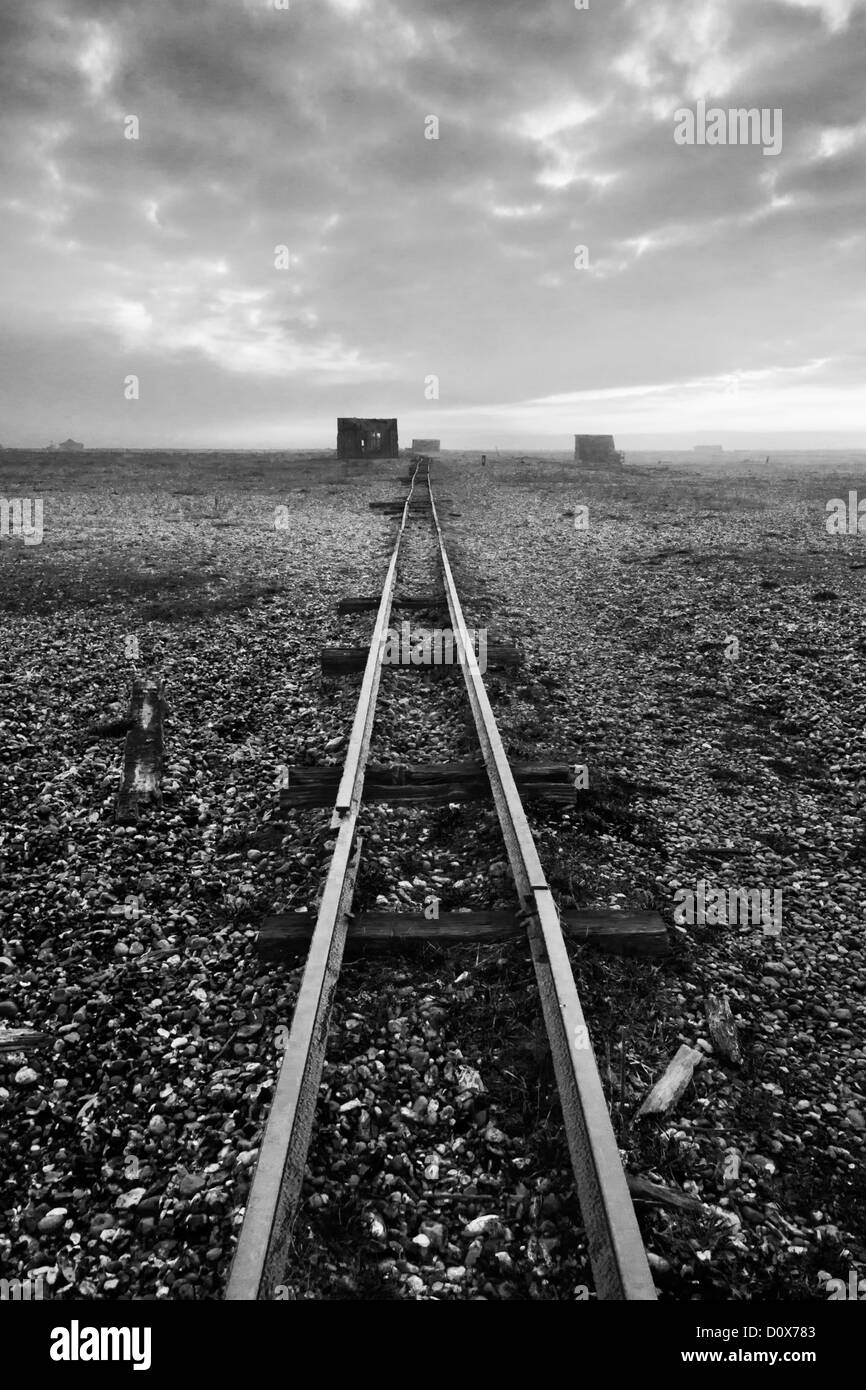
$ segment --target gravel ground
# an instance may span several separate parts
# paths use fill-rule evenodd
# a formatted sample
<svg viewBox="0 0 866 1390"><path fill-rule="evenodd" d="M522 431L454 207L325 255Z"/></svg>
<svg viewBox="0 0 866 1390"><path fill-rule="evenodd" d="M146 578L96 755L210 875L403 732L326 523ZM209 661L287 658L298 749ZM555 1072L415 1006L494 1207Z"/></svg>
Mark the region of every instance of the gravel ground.
<svg viewBox="0 0 866 1390"><path fill-rule="evenodd" d="M22 1057L0 1057L0 1276L43 1273L54 1298L203 1298L222 1293L301 970L263 967L251 945L263 913L312 906L328 861L327 811L275 816L275 789L282 764L341 763L358 681L321 682L318 648L366 638L372 619L334 617L341 594L378 592L395 527L366 504L394 494L393 466L351 475L331 461L207 457L123 462L130 492L114 494L104 456L76 461L76 478L4 479L5 493L45 496L44 543L2 542L0 1024L44 1030L47 1045ZM572 814L531 810L542 859L562 905L657 907L671 925L674 951L663 963L611 959L573 948L576 973L628 1169L701 1199L697 1215L641 1204L639 1214L662 1298L821 1298L821 1273L844 1277L864 1262L863 791L866 768L862 537L827 537L823 504L858 481L807 470L761 478L663 470L580 484L556 463L535 464L531 489L517 461L449 456L433 469L461 515L447 521L448 547L470 623L523 646L527 663L515 680L488 680L508 752L528 759L549 752L589 764L590 788ZM292 1298L572 1299L592 1285L526 949L367 951L345 963L287 1291ZM494 815L481 806L390 814L376 806L364 812L365 857L356 903L417 910L431 891L446 909L504 906L513 900ZM132 673L153 665L165 675L169 708L165 805L131 829L112 824L122 742L89 735L94 720L122 711ZM471 752L461 685L391 670L383 682L372 757L437 761ZM739 1024L745 1061L736 1069L709 1052L672 1119L646 1124L632 1115L680 1042L705 1039L704 999L726 991ZM674 894L699 882L783 890L783 932L673 924ZM430 565L429 542L411 539L412 572ZM590 505L587 533L565 513ZM2 468L36 467L6 451ZM730 635L740 642L735 663L723 655Z"/></svg>

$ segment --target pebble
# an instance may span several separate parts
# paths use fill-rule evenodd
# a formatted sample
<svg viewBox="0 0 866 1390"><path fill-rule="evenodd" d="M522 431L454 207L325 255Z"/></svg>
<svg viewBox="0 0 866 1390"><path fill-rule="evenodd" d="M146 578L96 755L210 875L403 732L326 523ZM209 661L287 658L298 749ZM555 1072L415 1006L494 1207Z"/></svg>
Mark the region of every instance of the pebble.
<svg viewBox="0 0 866 1390"><path fill-rule="evenodd" d="M38 1229L43 1232L51 1232L60 1228L64 1223L68 1213L67 1209L58 1207L50 1210L38 1221Z"/></svg>
<svg viewBox="0 0 866 1390"><path fill-rule="evenodd" d="M486 1214L474 1218L465 1225L463 1232L464 1236L475 1237L484 1236L488 1238L501 1235L504 1229L504 1225L499 1216L495 1214Z"/></svg>

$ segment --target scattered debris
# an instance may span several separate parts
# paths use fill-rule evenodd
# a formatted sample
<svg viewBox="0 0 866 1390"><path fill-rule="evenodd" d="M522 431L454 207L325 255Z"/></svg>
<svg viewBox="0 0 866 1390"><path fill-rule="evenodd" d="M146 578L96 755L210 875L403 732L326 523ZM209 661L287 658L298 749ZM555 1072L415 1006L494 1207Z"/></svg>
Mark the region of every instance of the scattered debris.
<svg viewBox="0 0 866 1390"><path fill-rule="evenodd" d="M738 1040L737 1031L727 996L708 995L705 1006L708 1029L714 1046L718 1052L733 1064L739 1065L743 1058Z"/></svg>
<svg viewBox="0 0 866 1390"><path fill-rule="evenodd" d="M657 1081L637 1112L637 1118L662 1115L674 1107L689 1085L694 1071L704 1058L704 1053L699 1049L683 1044L672 1059L661 1078Z"/></svg>

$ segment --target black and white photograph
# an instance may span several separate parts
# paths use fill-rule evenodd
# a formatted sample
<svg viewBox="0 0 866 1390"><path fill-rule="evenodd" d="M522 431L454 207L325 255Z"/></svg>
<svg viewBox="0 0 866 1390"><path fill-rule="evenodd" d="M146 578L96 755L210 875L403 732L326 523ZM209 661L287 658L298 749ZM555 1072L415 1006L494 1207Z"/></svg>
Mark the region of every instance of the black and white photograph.
<svg viewBox="0 0 866 1390"><path fill-rule="evenodd" d="M256 1328L239 1365L255 1375L329 1303L365 1305L338 1340L381 1349L405 1318L371 1303L569 1303L569 1337L622 1371L738 1363L830 1369L841 1335L829 1304L866 1298L866 0L8 0L0 19L0 1327L31 1373L56 1376L218 1371ZM471 1322L455 1368L499 1334ZM656 1303L615 1329L601 1303ZM410 1356L444 1365L416 1326ZM266 1317L221 1305L277 1303Z"/></svg>

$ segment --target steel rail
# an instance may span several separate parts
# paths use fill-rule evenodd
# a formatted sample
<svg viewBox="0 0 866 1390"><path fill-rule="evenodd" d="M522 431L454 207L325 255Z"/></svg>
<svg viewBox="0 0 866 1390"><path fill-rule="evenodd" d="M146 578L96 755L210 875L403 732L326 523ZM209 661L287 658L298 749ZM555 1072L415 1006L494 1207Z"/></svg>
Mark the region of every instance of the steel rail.
<svg viewBox="0 0 866 1390"><path fill-rule="evenodd" d="M598 1299L653 1301L657 1297L620 1157L553 896L546 879L492 711L464 619L428 478L431 514L437 535L448 607L467 690L516 887L526 910L527 930L545 1024L549 1036L570 1153Z"/></svg>
<svg viewBox="0 0 866 1390"><path fill-rule="evenodd" d="M330 1015L343 955L360 853L355 836L396 578L398 558L414 486L414 475L407 496L383 589L330 828L338 830L287 1041L280 1068L225 1294L227 1301L269 1300L284 1274L295 1215L302 1186L325 1055Z"/></svg>

